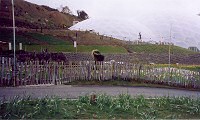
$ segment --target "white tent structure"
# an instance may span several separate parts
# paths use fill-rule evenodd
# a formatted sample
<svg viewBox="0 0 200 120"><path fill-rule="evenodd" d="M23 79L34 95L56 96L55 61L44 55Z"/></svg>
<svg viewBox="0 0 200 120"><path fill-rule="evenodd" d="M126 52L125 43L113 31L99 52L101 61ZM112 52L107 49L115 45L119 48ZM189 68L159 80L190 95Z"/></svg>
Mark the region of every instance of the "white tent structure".
<svg viewBox="0 0 200 120"><path fill-rule="evenodd" d="M101 35L111 36L118 39L130 41L138 40L139 36L138 36L140 31L142 35L142 40L147 42L152 40L155 41L170 42L174 43L176 45L187 48L191 46L194 46L200 48L200 17L196 15L182 15L172 14L174 15L168 14L153 14L155 15L147 14L149 15L145 15L134 17L131 19L120 19L114 18L110 19L106 18L91 18L87 20L81 22L69 28L72 30L78 30L83 31L92 30L100 34ZM170 38L170 28L172 33L171 36L171 41Z"/></svg>
<svg viewBox="0 0 200 120"><path fill-rule="evenodd" d="M125 9L121 9L121 11L115 10L109 11L108 8L104 8L102 12L105 12L105 10L108 10L105 15L93 16L91 18L81 22L69 28L72 30L82 30L80 31L92 30L101 35L111 36L118 39L130 41L138 40L140 31L142 36L142 40L148 42L148 41L165 42L171 42L178 46L186 48L191 47L196 47L200 49L200 16L198 15L199 11L196 9L197 4L195 3L200 3L200 1L196 0L192 1L188 0L151 0L151 4L146 0L140 0L139 2L135 0L131 1L127 0L122 2L118 1L113 4L113 6L118 3L123 3ZM108 7L112 8L112 4ZM171 32L171 40L170 37L170 30ZM147 3L149 4L144 4Z"/></svg>

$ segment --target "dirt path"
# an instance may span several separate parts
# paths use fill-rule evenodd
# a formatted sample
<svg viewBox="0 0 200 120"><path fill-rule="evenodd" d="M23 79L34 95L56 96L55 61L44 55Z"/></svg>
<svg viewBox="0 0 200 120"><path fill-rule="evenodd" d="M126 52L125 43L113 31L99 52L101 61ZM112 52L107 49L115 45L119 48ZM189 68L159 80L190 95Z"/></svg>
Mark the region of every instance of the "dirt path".
<svg viewBox="0 0 200 120"><path fill-rule="evenodd" d="M17 96L21 98L28 96L31 96L31 98L43 98L47 96L49 97L56 96L63 98L73 98L71 99L78 98L78 96L80 96L87 95L93 93L102 94L107 93L105 94L110 95L115 96L123 93L127 93L131 95L132 96L142 95L146 97L150 97L169 96L173 96L180 97L182 96L196 98L200 97L200 91L196 91L180 90L174 89L158 88L138 87L115 87L95 86L71 86L57 85L59 86L51 85L46 85L44 86L32 86L20 87L10 88L12 87L4 88L0 88L0 101L4 100L8 100L12 99Z"/></svg>

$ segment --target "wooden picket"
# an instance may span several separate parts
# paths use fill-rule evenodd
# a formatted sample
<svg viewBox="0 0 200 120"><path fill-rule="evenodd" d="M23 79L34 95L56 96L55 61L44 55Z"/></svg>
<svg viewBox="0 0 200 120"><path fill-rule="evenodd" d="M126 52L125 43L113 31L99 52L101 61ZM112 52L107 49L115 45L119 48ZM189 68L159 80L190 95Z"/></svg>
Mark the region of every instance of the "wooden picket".
<svg viewBox="0 0 200 120"><path fill-rule="evenodd" d="M16 75L14 78L13 63L12 65L13 60L10 58L0 57L0 86L18 86L27 85L50 84L62 84L73 81L81 80L85 81L92 80L113 80L117 79L128 80L138 80L149 83L164 84L174 86L178 86L196 88L200 88L200 73L198 72L180 69L175 68L159 67L155 65L151 65L137 64L129 62L119 62L109 61L105 62L83 61L71 61L68 63L59 62L45 61L37 61L17 62L16 67Z"/></svg>

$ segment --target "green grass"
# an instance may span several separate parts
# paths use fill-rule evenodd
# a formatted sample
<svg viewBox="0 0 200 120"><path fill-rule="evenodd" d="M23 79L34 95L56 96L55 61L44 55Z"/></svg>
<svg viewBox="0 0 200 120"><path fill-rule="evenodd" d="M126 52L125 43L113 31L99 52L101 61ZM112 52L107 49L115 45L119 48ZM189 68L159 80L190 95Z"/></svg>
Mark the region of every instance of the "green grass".
<svg viewBox="0 0 200 120"><path fill-rule="evenodd" d="M193 71L198 71L199 73L200 69L200 66L198 65L187 65L179 67L182 69L185 69Z"/></svg>
<svg viewBox="0 0 200 120"><path fill-rule="evenodd" d="M66 85L81 85L79 86L84 85L92 85L107 86L124 86L139 87L158 87L167 88L171 88L170 86L160 85L153 84L149 84L142 82L142 79L141 81L127 80L111 80L103 81L95 80L92 80L88 81L74 81L67 83L63 83Z"/></svg>
<svg viewBox="0 0 200 120"><path fill-rule="evenodd" d="M143 53L154 53L159 54L168 53L169 49L169 46L167 45L155 45L147 44L145 45L128 45L127 48L132 51L134 52ZM194 52L187 49L176 46L171 46L171 54L189 54L194 53Z"/></svg>
<svg viewBox="0 0 200 120"><path fill-rule="evenodd" d="M30 44L33 46L27 46L25 50L32 51L41 51L41 48L47 48L52 52L76 52L76 50L73 46L73 43L69 40L62 37L61 38L56 36L55 35L54 33L46 34L39 33L23 32L16 32L16 44L21 43L23 43L23 45L28 45ZM87 39L83 37L83 39L86 39L84 43L84 41L79 41L85 44L79 45L78 46L78 52L90 52L94 49L97 49L103 53L127 53L127 50L131 52L144 53L166 54L168 54L169 46L167 45L150 45L152 44L144 45L125 45L124 47L116 46L108 46L113 42L109 40L102 42L95 41L96 43L100 43L105 44L106 41L106 45L99 45L93 44L95 45L88 45L92 42L93 43L95 42L90 41L91 38L92 40L94 36L91 36ZM175 46L171 46L171 54L178 54L184 55L196 53L186 49ZM2 30L0 34L0 40L3 41L8 42L12 42L13 40L13 36L12 31L10 31ZM34 46L37 45L39 46Z"/></svg>
<svg viewBox="0 0 200 120"><path fill-rule="evenodd" d="M62 99L56 97L52 98L34 99L27 98L23 99L15 99L10 102L5 102L0 104L0 118L3 119L200 119L200 99L195 99L183 97L174 97L172 98L168 97L150 98L148 99L141 96L134 97L134 98L127 94L122 94L118 96L110 96L103 94L100 95L92 95L96 99L91 99L91 96L83 96L76 100Z"/></svg>
<svg viewBox="0 0 200 120"><path fill-rule="evenodd" d="M62 39L57 38L50 35L41 34L37 33L28 33L25 35L27 35L33 38L34 39L38 40L38 41L46 43L50 45L72 45L72 43L68 41L65 41Z"/></svg>
<svg viewBox="0 0 200 120"><path fill-rule="evenodd" d="M57 45L72 45L72 42L69 42L69 41L58 38L51 35L46 35L38 33L16 33L16 43L19 44L17 43L22 43L26 45L31 44L35 45L37 44L44 43L42 44ZM0 40L6 42L11 42L12 44L13 40L13 36L12 32L6 31L8 32L2 31L2 33L0 35Z"/></svg>
<svg viewBox="0 0 200 120"><path fill-rule="evenodd" d="M181 69L190 70L191 71L195 71L199 72L200 70L200 65L182 65L170 64L170 67ZM156 67L169 67L169 65L167 64L156 64Z"/></svg>
<svg viewBox="0 0 200 120"><path fill-rule="evenodd" d="M82 80L78 81L74 81L62 83L65 85L82 86L92 86L90 85L99 86L116 86L133 87L145 87L160 88L175 89L190 90L199 91L200 89L186 88L184 88L176 86L171 86L164 84L147 83L146 84L145 80L106 80L102 81L96 80L87 80L89 81L84 80L80 81Z"/></svg>
<svg viewBox="0 0 200 120"><path fill-rule="evenodd" d="M68 40L60 39L60 38L45 34L37 33L27 33L23 32L25 33L17 33L16 36L16 43L18 46L18 43L23 43L23 48L28 51L36 51L40 52L41 50L46 48L51 52L76 52L76 48L74 48L73 43ZM77 52L90 52L95 49L97 49L103 53L127 53L127 51L124 47L107 45L78 45ZM8 42L12 42L13 40L13 38L12 33L3 31L5 33L0 34L0 40ZM32 45L29 45L30 44Z"/></svg>
<svg viewBox="0 0 200 120"><path fill-rule="evenodd" d="M27 51L41 51L41 49L43 49L47 48L49 50L47 51L54 52L76 52L76 47L75 49L73 45L26 45L25 47ZM116 46L98 46L92 45L88 46L82 45L78 45L77 50L77 52L90 52L95 49L97 49L102 53L127 53L126 49L122 47Z"/></svg>
<svg viewBox="0 0 200 120"><path fill-rule="evenodd" d="M7 33L3 32L0 34L0 41L9 42L13 43L13 34L8 32ZM24 44L28 44L33 42L29 39L21 35L16 34L16 44L23 43Z"/></svg>

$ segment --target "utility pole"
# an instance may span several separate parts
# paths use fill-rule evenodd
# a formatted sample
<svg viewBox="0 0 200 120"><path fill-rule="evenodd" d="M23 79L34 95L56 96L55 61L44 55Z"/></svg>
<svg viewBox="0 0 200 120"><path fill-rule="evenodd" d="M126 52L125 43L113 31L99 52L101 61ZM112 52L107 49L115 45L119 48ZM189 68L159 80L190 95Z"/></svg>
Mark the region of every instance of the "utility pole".
<svg viewBox="0 0 200 120"><path fill-rule="evenodd" d="M16 51L15 42L15 20L14 7L14 0L12 0L12 10L13 24L13 49L14 53L12 54L14 54L13 67L13 85L15 86L16 79L15 81L16 74L16 54L15 49Z"/></svg>
<svg viewBox="0 0 200 120"><path fill-rule="evenodd" d="M171 62L171 40L172 28L172 24L170 24L170 35L169 48L168 55L169 59L168 57L169 62L168 60L169 67L168 65L169 70L169 74L168 85L169 85L171 75L170 77L171 73L170 67L172 66L170 66Z"/></svg>
<svg viewBox="0 0 200 120"><path fill-rule="evenodd" d="M1 9L1 5L2 7L1 0L0 1L0 11Z"/></svg>

